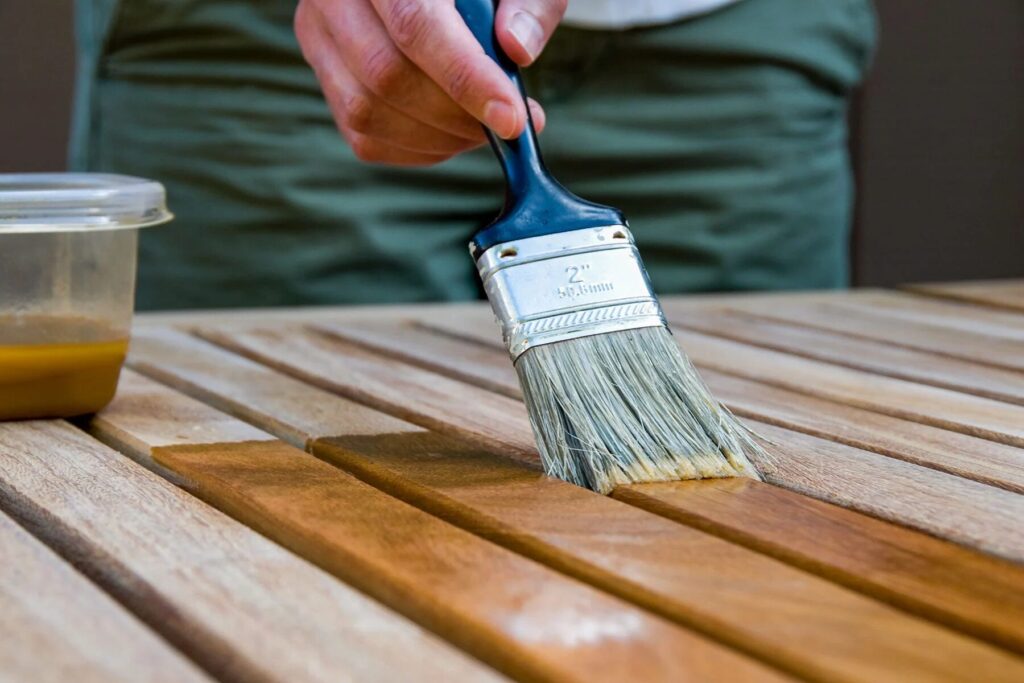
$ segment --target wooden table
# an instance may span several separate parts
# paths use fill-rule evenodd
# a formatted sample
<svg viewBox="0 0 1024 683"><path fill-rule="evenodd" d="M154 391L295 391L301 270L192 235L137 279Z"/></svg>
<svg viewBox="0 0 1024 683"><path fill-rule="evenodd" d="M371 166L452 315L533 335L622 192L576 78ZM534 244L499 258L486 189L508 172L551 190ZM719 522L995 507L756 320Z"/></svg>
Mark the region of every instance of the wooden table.
<svg viewBox="0 0 1024 683"><path fill-rule="evenodd" d="M484 305L141 315L118 396L93 419L0 424L0 681L493 681L510 679L556 681L1023 681L1024 675L1024 314L1024 283L1005 282L913 290L669 298L664 302L678 338L717 394L771 443L777 459L764 482L721 480L628 486L602 496L541 475L517 383Z"/></svg>

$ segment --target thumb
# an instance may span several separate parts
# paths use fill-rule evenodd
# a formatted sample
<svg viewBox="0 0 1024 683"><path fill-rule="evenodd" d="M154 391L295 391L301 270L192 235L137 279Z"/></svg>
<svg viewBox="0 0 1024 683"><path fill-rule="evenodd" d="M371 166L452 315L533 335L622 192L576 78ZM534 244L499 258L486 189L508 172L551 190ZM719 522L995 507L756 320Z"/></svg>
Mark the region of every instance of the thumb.
<svg viewBox="0 0 1024 683"><path fill-rule="evenodd" d="M495 30L500 45L512 60L521 66L527 66L539 56L565 12L568 0L501 0L498 5L495 21Z"/></svg>

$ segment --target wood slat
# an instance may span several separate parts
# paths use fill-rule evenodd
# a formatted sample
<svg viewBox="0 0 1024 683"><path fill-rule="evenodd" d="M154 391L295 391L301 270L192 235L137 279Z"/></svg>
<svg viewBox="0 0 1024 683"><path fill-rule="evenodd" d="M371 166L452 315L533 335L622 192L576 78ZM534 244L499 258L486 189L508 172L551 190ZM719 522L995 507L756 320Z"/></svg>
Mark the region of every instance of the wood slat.
<svg viewBox="0 0 1024 683"><path fill-rule="evenodd" d="M1017 404L1024 405L1024 374L1018 372L905 348L882 342L852 337L837 333L779 322L740 312L726 311L704 311L701 315L691 316L676 325L710 335L851 368ZM1024 341L1020 349L1024 355Z"/></svg>
<svg viewBox="0 0 1024 683"><path fill-rule="evenodd" d="M822 301L840 301L855 300L867 292L881 292L886 290L874 289L851 289L845 290L754 291L740 292L694 293L658 297L666 314L695 314L703 310L719 310L736 306L772 306L782 304L803 304ZM406 311L404 317L423 318L416 310ZM433 311L434 314L446 314L447 310Z"/></svg>
<svg viewBox="0 0 1024 683"><path fill-rule="evenodd" d="M907 285L906 289L927 295L965 301L982 305L1024 311L1024 279L1007 279L1003 280L969 281L950 283L926 283Z"/></svg>
<svg viewBox="0 0 1024 683"><path fill-rule="evenodd" d="M841 333L850 336L943 355L984 365L1016 371L1024 370L1024 343L1018 339L992 336L988 334L944 325L916 321L909 318L896 321L893 317L859 305L825 301L798 305L785 304L754 308L748 306L736 307L748 313L773 320Z"/></svg>
<svg viewBox="0 0 1024 683"><path fill-rule="evenodd" d="M346 433L354 434L399 433L405 431L422 431L422 428L278 372L183 332L164 328L148 328L134 332L127 364L139 372L175 387L217 409L249 423L256 423L289 443L305 448L309 433L325 434ZM282 406L301 407L302 422L294 423L292 410L280 419L253 408L269 402ZM206 443L216 441L207 436ZM211 416L207 422L216 423Z"/></svg>
<svg viewBox="0 0 1024 683"><path fill-rule="evenodd" d="M160 434L134 431L135 413L115 404L97 417L93 426L100 434L112 427L160 445L133 454L175 472L201 497L505 671L530 680L623 680L635 675L640 680L713 680L724 670L743 680L782 680L770 670L701 637L462 530L386 494L300 450L279 441L168 445L177 437L173 427ZM193 419L221 424L225 416L178 393L128 372L123 380L126 390L122 405L138 392L162 401L164 415L188 414ZM384 439L418 439L427 433L410 427L402 434L385 434Z"/></svg>
<svg viewBox="0 0 1024 683"><path fill-rule="evenodd" d="M869 437L877 452L904 455L909 463L795 433L771 429L781 448L777 457L780 468L772 473L773 482L821 499L849 507L1018 561L1024 559L1024 539L1017 519L1024 518L1024 497L910 463L917 460L955 472L957 468L970 469L980 478L997 477L1012 490L1020 478L1020 460L1014 447L992 449L1003 461L972 467L969 453L958 459L955 454L942 457L940 450L893 450L884 435ZM803 382L824 384L831 378L834 384L856 398L859 386L856 381L845 385L836 382L830 372L851 373L868 388L878 379L912 392L918 385L841 368L690 332L678 333L685 348L702 369L724 367L761 378L760 373L799 394L805 389ZM455 321L431 320L431 324L453 325L452 334L484 343L491 338L481 319L462 317ZM771 414L790 414L811 408L798 402L787 412L786 403L775 404L779 395L752 404L756 406L743 414L778 422ZM1017 407L930 387L919 387L948 395L947 412L955 412L956 400L983 402L1017 410ZM790 362L811 364L812 373L789 372ZM881 405L900 405L901 394L894 398L881 395ZM823 468L819 462L823 455L836 460L836 468ZM834 390L828 397L841 403L846 394ZM843 476L855 476L858 485L844 486ZM872 406L879 406L879 395L872 395ZM824 411L830 401L818 401ZM841 421L856 420L855 413ZM736 394L742 399L749 398L747 393ZM901 430L898 422L892 428Z"/></svg>
<svg viewBox="0 0 1024 683"><path fill-rule="evenodd" d="M0 515L0 634L0 680L9 682L60 683L73 680L79 683L138 682L195 683L211 680L203 672L160 639L113 600L4 514Z"/></svg>
<svg viewBox="0 0 1024 683"><path fill-rule="evenodd" d="M898 292L879 290L869 290L861 292L855 297L836 302L902 321L908 321L949 328L992 337L1010 339L1020 342L1024 341L1024 315L1018 312L997 310L956 301L936 299L908 292Z"/></svg>
<svg viewBox="0 0 1024 683"><path fill-rule="evenodd" d="M896 640L901 648L922 625L876 604L714 538L655 520L637 511L568 484L543 477L535 470L439 435L409 432L402 434L342 436L314 441L313 450L381 487L472 530L620 594L675 619L707 629L731 643L750 648L808 676L835 678L840 670L873 681L897 671L897 663L913 656L910 651L888 652ZM233 362L225 351L165 335L136 348L147 368L160 367L164 379L189 390L203 374L229 376L210 379L214 385L233 384L228 393L245 403L248 414L272 415L274 424L289 423L289 431L319 428L305 417L304 403L294 394L284 402L267 389L271 370L253 367L248 361ZM885 654L888 674L865 662L859 648ZM864 641L864 621L870 622L880 641ZM262 389L250 395L244 390L248 382ZM316 390L310 400L323 400ZM325 435L310 430L309 438Z"/></svg>
<svg viewBox="0 0 1024 683"><path fill-rule="evenodd" d="M408 365L397 365L354 344L332 339L303 328L254 328L223 331L207 327L197 331L201 336L275 368L283 369L295 377L427 428L459 435L517 458L536 461L538 456L525 408L521 402Z"/></svg>
<svg viewBox="0 0 1024 683"><path fill-rule="evenodd" d="M222 681L277 682L359 680L405 681L425 678L472 681L489 680L487 670L418 627L173 486L79 430L61 422L16 422L0 424L0 505L66 557L161 634ZM115 411L130 398L125 392L112 405ZM152 433L151 424L144 419L139 434Z"/></svg>
<svg viewBox="0 0 1024 683"><path fill-rule="evenodd" d="M440 302L436 303L358 305L343 306L325 305L190 310L137 312L133 318L133 326L140 330L178 329L188 331L198 326L212 324L224 327L249 327L262 324L301 324L314 320L347 320L378 321L438 313L446 315L457 314L461 311L486 308L486 304L479 302Z"/></svg>
<svg viewBox="0 0 1024 683"><path fill-rule="evenodd" d="M522 399L522 393L515 370L507 353L497 352L493 346L465 343L429 331L408 320L320 322L310 325L312 329L338 339L346 340L372 350L383 352L408 363L433 370L446 376L476 385L515 399Z"/></svg>
<svg viewBox="0 0 1024 683"><path fill-rule="evenodd" d="M504 349L501 330L488 310L480 308L463 311L454 314L441 311L429 316L415 314L407 318L420 328L451 336L493 348Z"/></svg>

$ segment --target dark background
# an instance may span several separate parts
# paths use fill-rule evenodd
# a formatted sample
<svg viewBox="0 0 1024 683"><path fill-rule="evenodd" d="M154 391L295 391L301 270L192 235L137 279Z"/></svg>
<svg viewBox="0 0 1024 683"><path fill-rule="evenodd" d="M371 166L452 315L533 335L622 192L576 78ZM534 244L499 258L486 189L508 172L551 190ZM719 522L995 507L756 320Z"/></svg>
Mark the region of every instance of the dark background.
<svg viewBox="0 0 1024 683"><path fill-rule="evenodd" d="M851 108L851 146L859 187L853 243L855 283L866 287L907 282L1024 276L1024 19L1022 0L927 0L876 0L882 42L871 74ZM0 0L0 172L64 170L74 66L72 0Z"/></svg>

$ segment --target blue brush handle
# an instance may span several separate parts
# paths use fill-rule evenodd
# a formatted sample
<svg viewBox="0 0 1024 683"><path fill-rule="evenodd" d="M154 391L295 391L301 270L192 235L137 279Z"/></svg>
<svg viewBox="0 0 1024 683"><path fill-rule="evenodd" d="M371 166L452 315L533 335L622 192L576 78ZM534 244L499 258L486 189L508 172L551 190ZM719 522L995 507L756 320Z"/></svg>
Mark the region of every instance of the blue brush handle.
<svg viewBox="0 0 1024 683"><path fill-rule="evenodd" d="M488 138L504 172L507 187L505 205L497 218L473 237L472 245L475 258L496 244L513 240L580 229L625 223L622 213L614 208L586 201L569 192L549 174L543 162L527 105L528 127L518 139L504 140L485 128ZM504 71L517 87L525 103L526 93L518 68L499 46L494 30L496 0L455 0L456 8L484 50Z"/></svg>

